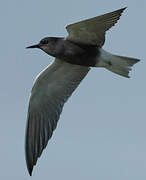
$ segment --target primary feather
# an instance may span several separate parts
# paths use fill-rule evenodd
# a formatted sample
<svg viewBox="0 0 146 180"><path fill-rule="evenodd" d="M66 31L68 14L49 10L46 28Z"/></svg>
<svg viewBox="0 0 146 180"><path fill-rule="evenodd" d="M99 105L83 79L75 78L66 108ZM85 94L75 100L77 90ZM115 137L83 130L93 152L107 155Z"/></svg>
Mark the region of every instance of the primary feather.
<svg viewBox="0 0 146 180"><path fill-rule="evenodd" d="M74 91L88 72L90 68L82 66L76 65L72 65L66 62L57 59L41 73L38 77L35 82L32 90L29 104L28 115L26 134L26 141L25 146L27 167L30 174L31 175L33 168L41 154L43 150L47 145L48 141L51 137L53 132L56 127L61 112L64 104Z"/></svg>

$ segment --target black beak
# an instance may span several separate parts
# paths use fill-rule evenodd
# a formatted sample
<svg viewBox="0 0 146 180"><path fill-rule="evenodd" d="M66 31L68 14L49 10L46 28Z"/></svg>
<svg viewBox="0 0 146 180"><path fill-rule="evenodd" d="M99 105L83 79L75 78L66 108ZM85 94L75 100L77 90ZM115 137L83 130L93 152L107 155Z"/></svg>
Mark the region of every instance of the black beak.
<svg viewBox="0 0 146 180"><path fill-rule="evenodd" d="M41 45L37 44L35 45L33 45L25 48L40 48L40 46Z"/></svg>

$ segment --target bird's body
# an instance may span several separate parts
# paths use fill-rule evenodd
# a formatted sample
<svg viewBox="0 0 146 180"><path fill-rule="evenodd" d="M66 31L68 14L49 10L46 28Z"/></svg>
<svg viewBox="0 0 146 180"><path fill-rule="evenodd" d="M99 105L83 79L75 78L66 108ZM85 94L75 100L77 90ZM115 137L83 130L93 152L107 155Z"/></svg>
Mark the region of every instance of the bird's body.
<svg viewBox="0 0 146 180"><path fill-rule="evenodd" d="M51 55L59 59L67 62L73 64L85 66L90 66L95 67L95 65L97 62L97 58L99 54L99 47L95 45L85 44L80 43L76 43L65 38L49 37L44 39L52 42L53 46L51 49L48 49L48 48L44 50L47 54Z"/></svg>
<svg viewBox="0 0 146 180"><path fill-rule="evenodd" d="M39 74L33 86L30 98L28 113L26 133L26 138L25 147L27 167L30 174L31 175L33 168L41 154L43 150L46 146L54 131L56 127L65 102L66 102L73 92L88 73L91 67L103 67L115 73L125 77L129 77L129 72L132 66L140 60L138 59L115 55L108 52L102 49L102 47L105 41L105 35L106 31L112 27L117 22L125 8L115 11L99 16L79 22L69 25L66 28L69 34L66 38L50 37L45 38L40 41L40 43L27 48L38 48L42 50L51 56L55 57L55 61Z"/></svg>

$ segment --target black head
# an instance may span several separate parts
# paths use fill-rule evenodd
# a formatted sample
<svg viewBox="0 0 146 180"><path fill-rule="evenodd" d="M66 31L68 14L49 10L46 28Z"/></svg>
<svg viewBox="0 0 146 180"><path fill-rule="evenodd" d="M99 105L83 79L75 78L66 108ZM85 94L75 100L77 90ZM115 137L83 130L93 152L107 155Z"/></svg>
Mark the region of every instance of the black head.
<svg viewBox="0 0 146 180"><path fill-rule="evenodd" d="M38 44L27 47L25 48L38 48L42 49L47 46L51 46L55 44L58 39L59 38L53 37L46 37L42 39Z"/></svg>
<svg viewBox="0 0 146 180"><path fill-rule="evenodd" d="M42 39L39 44L42 45L47 45L50 41L52 38L48 37L46 37Z"/></svg>
<svg viewBox="0 0 146 180"><path fill-rule="evenodd" d="M27 47L28 48L38 48L42 50L48 54L50 55L54 55L54 51L58 41L58 39L59 39L61 38L51 37L45 37L47 38L43 38L38 44Z"/></svg>

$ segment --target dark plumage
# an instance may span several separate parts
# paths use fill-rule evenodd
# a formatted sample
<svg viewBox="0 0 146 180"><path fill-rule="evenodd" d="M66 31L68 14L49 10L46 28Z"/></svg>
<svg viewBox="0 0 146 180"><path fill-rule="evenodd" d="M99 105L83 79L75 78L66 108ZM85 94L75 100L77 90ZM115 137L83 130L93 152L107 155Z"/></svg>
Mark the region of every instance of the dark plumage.
<svg viewBox="0 0 146 180"><path fill-rule="evenodd" d="M40 157L44 148L45 148L55 129L64 105L64 104L72 94L90 70L90 67L103 67L115 73L125 77L129 77L129 72L134 64L140 60L138 59L132 58L115 55L108 52L102 49L102 47L105 41L105 35L107 30L114 26L120 17L125 8L123 8L116 11L99 16L79 22L69 25L66 28L69 34L66 38L48 37L41 40L39 44L27 47L30 48L38 48L42 50L48 54L55 57L55 61L50 65L46 69L40 73L36 80L32 89L30 99L27 119L26 136L25 144L26 160L28 171L31 176L33 168L37 161L38 157Z"/></svg>
<svg viewBox="0 0 146 180"><path fill-rule="evenodd" d="M45 51L47 53L50 54L55 57L70 63L73 64L85 66L92 66L94 67L97 62L97 60L96 59L99 54L99 47L96 45L85 44L77 42L77 43L70 40L64 38L50 37L46 37L40 41L40 48L41 49ZM49 43L50 52L48 52L48 49L44 50L41 46L45 44L43 43Z"/></svg>

